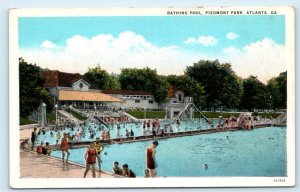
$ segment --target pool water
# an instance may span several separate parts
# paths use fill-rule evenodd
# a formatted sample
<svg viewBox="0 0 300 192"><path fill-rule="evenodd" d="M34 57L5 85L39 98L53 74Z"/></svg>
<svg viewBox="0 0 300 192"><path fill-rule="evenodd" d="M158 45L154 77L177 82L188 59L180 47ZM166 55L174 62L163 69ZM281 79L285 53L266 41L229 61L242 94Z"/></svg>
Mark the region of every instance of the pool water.
<svg viewBox="0 0 300 192"><path fill-rule="evenodd" d="M84 129L86 134L78 141L94 141L96 137L97 137L101 138L102 130L99 130L99 126L105 128L101 125L93 123L89 123ZM208 127L207 123L203 120L196 120L192 121L182 121L180 127L180 132L188 131L192 130L207 129ZM142 123L129 123L125 124L121 124L121 126L120 133L121 137L125 137L126 129L129 131L132 129L133 131L135 136L142 136L143 134ZM52 131L53 135L53 136L50 135L50 131L46 131L45 135L42 134L38 135L36 144L37 143L38 145L42 140L44 143L49 142L50 146L56 143L56 131ZM76 133L78 128L74 128L74 130L70 130L72 129L68 127L65 127L65 130L59 131L61 136L58 143L60 143L64 132L69 133L72 135ZM104 129L110 129L110 134L111 138L116 138L117 132L117 125L111 125L107 128ZM92 139L91 140L90 135L88 129L90 129L96 132L96 136ZM178 131L175 124L171 124L172 128L173 128L174 132L178 132ZM218 120L214 119L216 120L213 120L213 125L217 124ZM160 122L162 128L167 122Z"/></svg>
<svg viewBox="0 0 300 192"><path fill-rule="evenodd" d="M159 142L156 155L158 164L157 173L160 177L166 176L170 177L181 176L286 176L286 128L280 127L272 127L268 128L262 128L248 131L221 132L217 133L173 138L158 140ZM139 176L143 176L143 171L146 167L146 149L153 141L147 141L145 142L140 142L121 144L115 144L106 146L101 156L103 162L102 169L112 172L113 161L118 161L120 165L127 163L132 170ZM70 160L85 165L84 156L86 148L71 149ZM61 157L61 151L53 151L51 155L57 157ZM204 164L208 165L207 169L204 168Z"/></svg>

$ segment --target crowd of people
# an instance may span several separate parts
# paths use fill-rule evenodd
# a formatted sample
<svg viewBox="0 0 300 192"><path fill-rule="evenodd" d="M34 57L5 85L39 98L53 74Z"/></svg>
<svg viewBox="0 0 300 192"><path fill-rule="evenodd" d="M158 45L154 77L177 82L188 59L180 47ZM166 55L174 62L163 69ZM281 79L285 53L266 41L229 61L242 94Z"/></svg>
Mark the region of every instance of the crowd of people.
<svg viewBox="0 0 300 192"><path fill-rule="evenodd" d="M107 127L100 125L96 126L92 124L88 124L84 123L77 125L71 122L65 122L64 124L56 126L50 130L50 136L56 138L56 145L60 145L60 149L62 153L62 162L68 162L70 154L69 147L69 143L75 141L79 141L88 134L90 140L96 138L87 148L84 157L86 161L86 169L84 173L85 178L90 168L92 171L93 177L95 177L96 163L98 164L99 171L101 171L101 152L104 148L100 142L100 138L104 141L110 141L111 139L110 131L116 129L116 138L127 138L136 136L133 130L125 126L127 124L116 120ZM241 115L238 117L231 116L223 119L220 115L218 123L214 126L212 123L212 119L206 119L208 125L221 131L225 130L232 127L241 127L247 130L253 129L255 125L272 120L271 118L268 119L250 115ZM135 122L136 125L141 127L142 135L145 136L152 135L154 140L157 135L163 136L176 131L179 132L181 123L178 118L175 122L175 129L169 124L163 124L157 119L153 119L151 120L145 120L141 122ZM144 171L144 177L155 177L157 164L155 157L156 149L158 142L154 141L146 150L146 155L147 167ZM135 172L128 167L130 166L126 163L119 167L119 162L117 161L113 163L113 172L118 175L129 177L136 177ZM36 148L37 154L50 155L52 150L49 142L40 141L40 143ZM38 135L45 135L47 131L43 128L38 130L35 127L31 135L32 150L34 150ZM28 145L29 139L27 139L21 142L21 149ZM66 127L71 128L72 134L66 131ZM120 129L126 129L124 136L121 133ZM97 137L98 131L102 131L102 134ZM61 131L63 131L63 136L61 136Z"/></svg>
<svg viewBox="0 0 300 192"><path fill-rule="evenodd" d="M223 119L221 115L219 118L219 122L217 126L215 127L219 130L223 131L227 129L227 128L238 127L239 127L245 130L251 130L257 125L269 123L274 123L272 122L273 118L271 117L267 118L263 118L259 116L255 116L251 114L246 115L242 114L238 117L230 116L229 118Z"/></svg>
<svg viewBox="0 0 300 192"><path fill-rule="evenodd" d="M156 156L155 158L156 150L157 145L158 147L158 143L157 141L153 141L152 145L147 148L146 151L146 164L147 168L144 171L144 176L145 178L152 177L156 177L157 175L156 171L157 165ZM122 166L122 170L119 166L119 162L117 161L115 161L113 165L113 168L114 174L120 175L128 177L136 177L136 175L130 168L129 170L128 164L123 164Z"/></svg>
<svg viewBox="0 0 300 192"><path fill-rule="evenodd" d="M100 172L101 170L101 164L102 162L101 157L101 153L105 147L100 143L100 139L98 136L95 141L90 143L85 152L84 156L86 164L86 168L83 177L85 178L90 169L92 172L92 176L96 178L96 162L98 166ZM158 145L158 141L154 141L152 145L146 149L146 155L147 167L144 172L144 177L156 177L156 170L157 164L155 156L156 151L155 149ZM64 131L60 144L59 148L62 153L62 163L68 163L69 158L70 154L69 147L70 135ZM122 168L119 167L119 163L116 161L113 165L113 170L114 174L132 178L136 177L135 172L131 169L130 169L128 164L126 163L122 165ZM37 144L36 150L37 154L44 155L50 155L52 151L51 147L47 141L45 144L42 140L38 146ZM35 143L40 132L40 129L38 132L36 127L33 129L31 136L32 150L34 150ZM21 142L21 147L28 143L28 139ZM60 133L58 130L56 134L56 140L60 139ZM132 135L134 133L129 133ZM55 142L58 143L58 141Z"/></svg>

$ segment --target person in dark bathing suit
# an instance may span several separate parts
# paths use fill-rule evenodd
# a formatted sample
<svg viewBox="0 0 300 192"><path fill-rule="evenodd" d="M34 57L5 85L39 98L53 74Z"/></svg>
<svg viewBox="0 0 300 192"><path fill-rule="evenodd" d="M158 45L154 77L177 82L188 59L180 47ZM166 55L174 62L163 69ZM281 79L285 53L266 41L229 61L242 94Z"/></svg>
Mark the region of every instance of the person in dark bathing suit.
<svg viewBox="0 0 300 192"><path fill-rule="evenodd" d="M157 141L153 141L152 145L147 148L146 155L147 164L147 168L150 169L150 173L151 177L155 177L156 176L156 172L157 164L155 156L156 150L157 145L158 147L158 143Z"/></svg>
<svg viewBox="0 0 300 192"><path fill-rule="evenodd" d="M136 175L132 170L128 168L128 164L125 164L121 167L123 167L123 175L131 178L135 178L136 176Z"/></svg>

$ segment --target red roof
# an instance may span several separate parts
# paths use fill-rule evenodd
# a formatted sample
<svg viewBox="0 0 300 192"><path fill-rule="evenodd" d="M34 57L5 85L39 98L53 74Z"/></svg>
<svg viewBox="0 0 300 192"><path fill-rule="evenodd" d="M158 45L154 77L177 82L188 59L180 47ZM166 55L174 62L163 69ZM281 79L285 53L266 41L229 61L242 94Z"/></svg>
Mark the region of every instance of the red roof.
<svg viewBox="0 0 300 192"><path fill-rule="evenodd" d="M128 95L152 95L151 92L146 91L142 90L103 90L100 92L107 94L113 94Z"/></svg>
<svg viewBox="0 0 300 192"><path fill-rule="evenodd" d="M173 85L170 85L168 88L168 96L169 98L173 98L177 96L175 94L179 91L177 87Z"/></svg>
<svg viewBox="0 0 300 192"><path fill-rule="evenodd" d="M44 79L44 87L53 87L57 86L62 87L71 87L73 83L81 79L82 79L88 83L91 84L85 79L84 79L83 75L81 75L78 73L68 73L62 72L55 70L50 70L48 71L44 71L42 72L42 76Z"/></svg>

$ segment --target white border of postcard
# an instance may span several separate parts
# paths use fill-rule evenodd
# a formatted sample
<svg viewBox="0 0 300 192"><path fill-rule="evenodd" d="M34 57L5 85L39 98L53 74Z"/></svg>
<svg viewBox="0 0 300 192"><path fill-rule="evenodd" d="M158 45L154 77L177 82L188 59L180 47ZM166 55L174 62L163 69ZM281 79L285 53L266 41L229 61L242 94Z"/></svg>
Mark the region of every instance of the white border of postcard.
<svg viewBox="0 0 300 192"><path fill-rule="evenodd" d="M10 168L10 186L14 188L96 188L109 188L132 187L234 187L247 186L251 187L266 186L295 186L295 19L294 7L207 7L203 8L199 7L197 8L77 8L55 9L13 9L9 10L9 139L10 141L9 146L10 152L9 156ZM77 178L20 178L19 129L19 109L18 52L18 17L69 16L173 16L167 14L167 11L186 11L191 14L191 11L200 11L202 15L197 16L205 16L205 10L216 11L228 11L228 15L234 15L231 11L241 10L245 13L249 10L252 11L260 10L267 11L267 14L271 14L271 11L275 11L280 15L285 15L285 20L287 56L286 61L287 65L288 77L287 85L288 89L287 102L288 115L287 126L287 145L287 177L175 177L146 179L142 178L129 179L127 178L105 178L87 179Z"/></svg>

